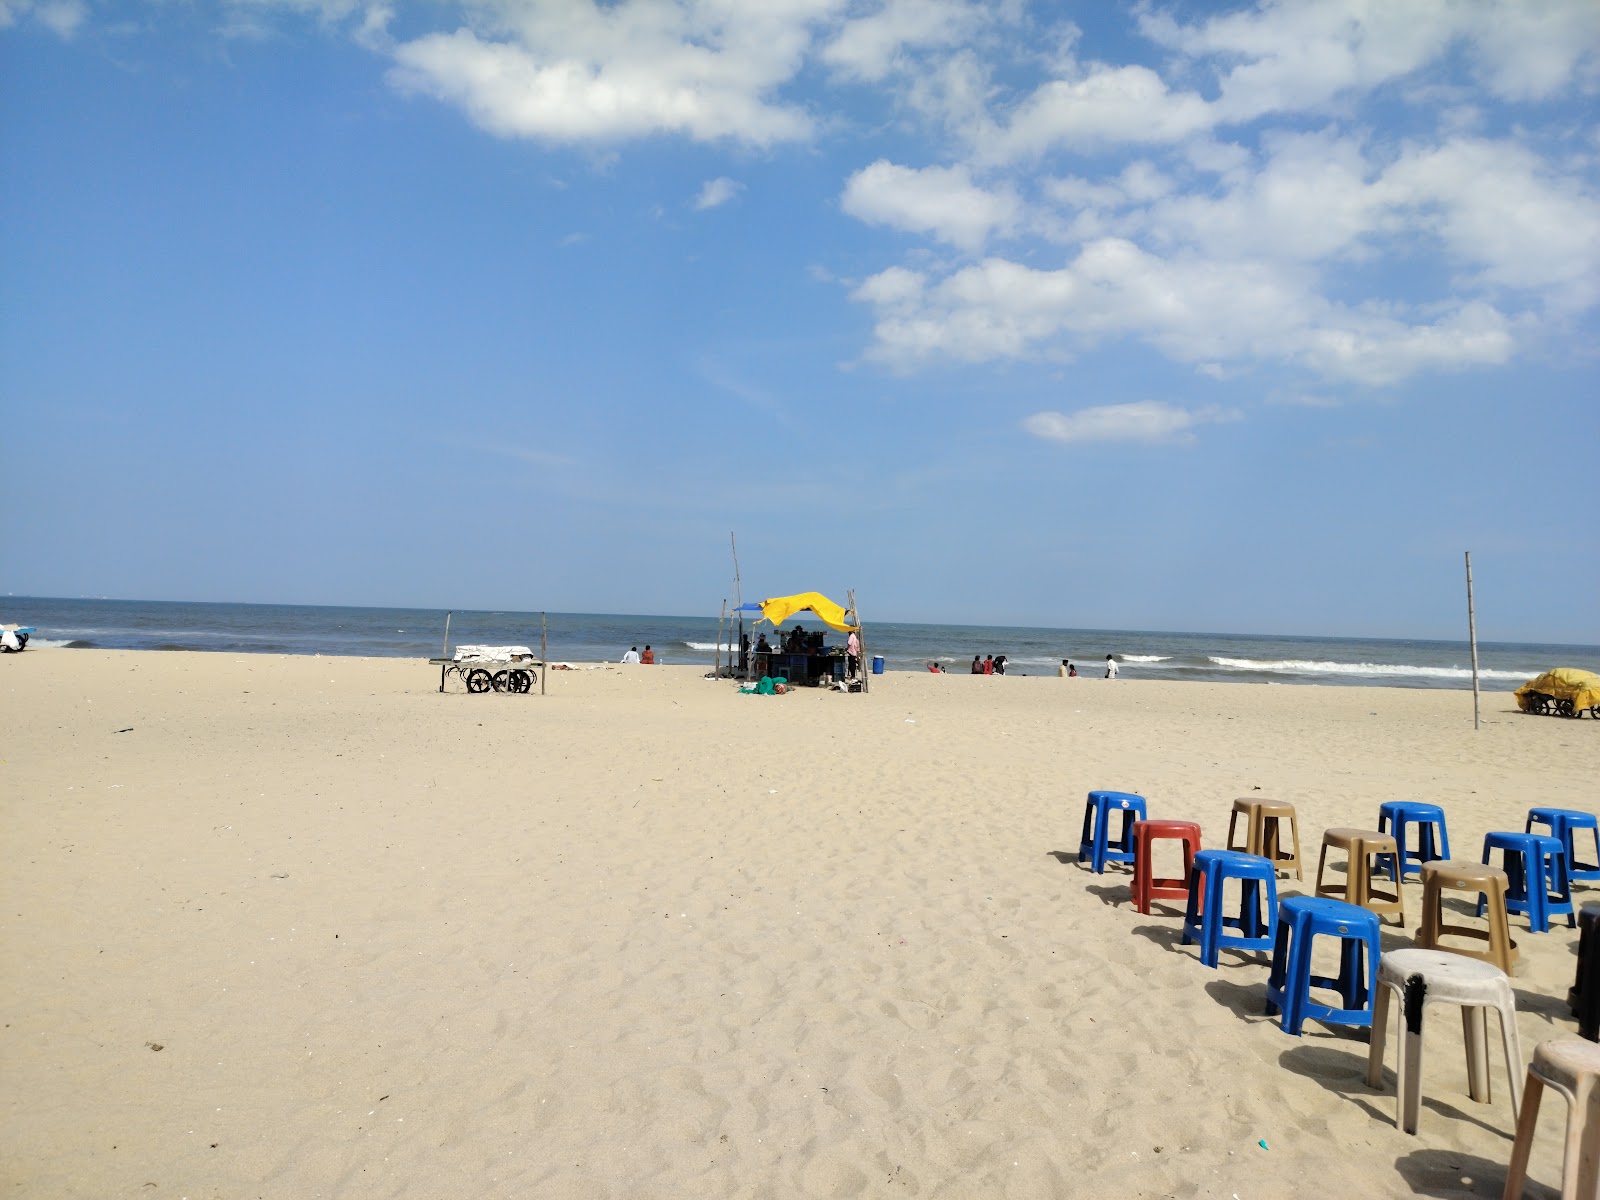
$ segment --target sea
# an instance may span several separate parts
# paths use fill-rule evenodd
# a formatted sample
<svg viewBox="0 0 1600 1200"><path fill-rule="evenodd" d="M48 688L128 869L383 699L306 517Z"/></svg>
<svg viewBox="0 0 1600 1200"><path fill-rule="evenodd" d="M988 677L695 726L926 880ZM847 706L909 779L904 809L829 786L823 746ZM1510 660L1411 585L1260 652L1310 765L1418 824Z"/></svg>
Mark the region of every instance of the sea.
<svg viewBox="0 0 1600 1200"><path fill-rule="evenodd" d="M701 617L390 608L52 598L0 596L0 622L37 628L25 651L92 648L162 651L424 658L442 654L448 614L450 644L527 645L537 652L543 631L551 662L615 662L631 646L654 648L659 662L713 667L720 642L725 657L738 643L738 627L719 633L717 617ZM1448 641L886 622L867 622L864 651L891 671L924 671L935 661L950 672L966 672L974 655L1005 655L1010 675L1054 675L1063 658L1073 661L1085 677L1103 676L1106 654L1115 655L1123 679L1135 679L1471 689L1471 655L1467 641ZM1555 666L1600 670L1600 646L1479 642L1479 678L1487 690L1508 690Z"/></svg>

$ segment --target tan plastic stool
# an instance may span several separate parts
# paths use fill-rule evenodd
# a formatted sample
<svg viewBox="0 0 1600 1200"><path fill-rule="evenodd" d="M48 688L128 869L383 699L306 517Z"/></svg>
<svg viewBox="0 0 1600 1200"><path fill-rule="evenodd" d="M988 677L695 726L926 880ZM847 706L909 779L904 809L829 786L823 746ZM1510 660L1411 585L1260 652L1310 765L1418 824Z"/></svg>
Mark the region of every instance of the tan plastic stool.
<svg viewBox="0 0 1600 1200"><path fill-rule="evenodd" d="M1273 863L1276 869L1286 873L1292 869L1297 880L1303 881L1302 859L1296 811L1292 804L1261 799L1256 804L1254 820L1258 831L1256 838L1259 848L1256 852ZM1280 845L1280 831L1286 821L1288 826L1293 846L1292 852L1284 852Z"/></svg>
<svg viewBox="0 0 1600 1200"><path fill-rule="evenodd" d="M1258 801L1251 798L1239 798L1234 801L1230 817L1226 845L1227 850L1255 854L1259 854L1259 849L1256 843L1259 827L1257 815ZM1236 842L1236 825L1241 814L1245 817L1245 842Z"/></svg>
<svg viewBox="0 0 1600 1200"><path fill-rule="evenodd" d="M1429 1003L1460 1005L1465 1036L1470 1098L1479 1103L1488 1103L1491 1097L1487 1055L1487 1012L1493 1008L1498 1014L1514 1121L1520 1110L1523 1063L1517 1029L1514 993L1508 976L1496 966L1445 951L1404 949L1382 955L1370 1039L1367 1085L1381 1088L1391 996L1400 995L1403 1038L1397 1060L1397 1123L1407 1134L1416 1134L1420 1107L1424 1011Z"/></svg>
<svg viewBox="0 0 1600 1200"><path fill-rule="evenodd" d="M1293 805L1260 798L1239 798L1234 801L1228 829L1227 848L1268 858L1279 872L1293 871L1297 879L1304 881L1296 812ZM1280 847L1280 828L1283 821L1289 822L1293 851L1285 854ZM1241 814L1246 818L1245 842L1241 845L1236 843L1236 825Z"/></svg>
<svg viewBox="0 0 1600 1200"><path fill-rule="evenodd" d="M1399 884L1382 880L1380 870L1374 861L1376 856L1398 854L1397 843L1392 836L1381 832L1347 827L1334 827L1324 831L1314 894L1341 899L1369 910L1380 916L1397 915L1402 928L1405 924L1403 889ZM1343 883L1325 878L1329 847L1346 853L1346 877Z"/></svg>
<svg viewBox="0 0 1600 1200"><path fill-rule="evenodd" d="M1502 1200L1521 1200L1544 1086L1550 1086L1567 1098L1569 1108L1563 1157L1562 1200L1590 1200L1600 1194L1600 1080L1600 1046L1581 1038L1564 1038L1540 1043L1535 1049L1528 1071L1514 1146Z"/></svg>
<svg viewBox="0 0 1600 1200"><path fill-rule="evenodd" d="M1456 860L1436 860L1422 865L1421 874L1424 890L1421 915L1416 942L1417 948L1443 950L1493 963L1509 975L1519 956L1517 945L1510 937L1505 901L1508 883L1505 871L1482 864ZM1486 928L1446 924L1443 919L1442 901L1444 890L1467 892L1475 901L1480 894L1486 896ZM1486 944L1481 950L1441 944L1442 937L1470 938Z"/></svg>

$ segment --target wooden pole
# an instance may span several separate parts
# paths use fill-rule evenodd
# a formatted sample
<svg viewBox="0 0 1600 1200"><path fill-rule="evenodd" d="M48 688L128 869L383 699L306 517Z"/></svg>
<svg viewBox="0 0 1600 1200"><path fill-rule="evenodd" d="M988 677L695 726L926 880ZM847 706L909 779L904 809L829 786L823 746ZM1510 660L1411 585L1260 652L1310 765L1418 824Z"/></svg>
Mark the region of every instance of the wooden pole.
<svg viewBox="0 0 1600 1200"><path fill-rule="evenodd" d="M853 589L849 589L847 593L850 613L854 616L860 651L858 658L858 669L861 674L861 690L864 695L870 691L870 666L863 626L857 608Z"/></svg>
<svg viewBox="0 0 1600 1200"><path fill-rule="evenodd" d="M1469 636L1472 666L1474 725L1475 730L1480 729L1480 707L1479 662L1476 638L1472 567L1470 551L1466 551L1465 556L1468 610L1469 620Z"/></svg>
<svg viewBox="0 0 1600 1200"><path fill-rule="evenodd" d="M714 672L716 678L721 678L721 668L723 631L727 616L727 602L726 597L722 603L722 607L719 613Z"/></svg>
<svg viewBox="0 0 1600 1200"><path fill-rule="evenodd" d="M546 681L549 671L549 667L547 655L547 626L546 613L541 611L541 648L540 653L541 665L540 680L541 696L546 695Z"/></svg>

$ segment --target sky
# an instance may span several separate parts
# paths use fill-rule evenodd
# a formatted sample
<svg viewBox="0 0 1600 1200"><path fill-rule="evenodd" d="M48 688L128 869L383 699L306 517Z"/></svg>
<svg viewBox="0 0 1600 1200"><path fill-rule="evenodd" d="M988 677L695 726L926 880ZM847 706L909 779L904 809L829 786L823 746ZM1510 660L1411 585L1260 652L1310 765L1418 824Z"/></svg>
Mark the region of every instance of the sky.
<svg viewBox="0 0 1600 1200"><path fill-rule="evenodd" d="M888 0L194 0L0 0L0 594L710 615L732 594L736 535L743 597L854 589L864 619L1191 631L1464 638L1464 552L1472 551L1479 638L1600 644L1600 166L1600 7L1591 0L1288 0L1247 4Z"/></svg>

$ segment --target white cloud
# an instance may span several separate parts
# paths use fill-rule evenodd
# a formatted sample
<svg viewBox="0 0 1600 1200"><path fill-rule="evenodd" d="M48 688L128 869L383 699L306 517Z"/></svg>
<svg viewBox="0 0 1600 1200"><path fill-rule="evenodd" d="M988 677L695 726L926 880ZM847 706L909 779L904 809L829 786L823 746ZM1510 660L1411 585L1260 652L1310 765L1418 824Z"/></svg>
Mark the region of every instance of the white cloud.
<svg viewBox="0 0 1600 1200"><path fill-rule="evenodd" d="M984 23L994 18L993 10L964 0L887 0L879 10L867 16L847 20L821 50L820 59L847 77L870 82L881 80L893 70L905 67L907 50L959 45L969 40Z"/></svg>
<svg viewBox="0 0 1600 1200"><path fill-rule="evenodd" d="M1186 442L1194 440L1193 430L1200 425L1237 420L1243 415L1237 410L1215 406L1189 409L1158 401L1141 401L1085 408L1069 413L1046 411L1033 414L1021 423L1025 431L1040 438L1064 443L1095 442Z"/></svg>
<svg viewBox="0 0 1600 1200"><path fill-rule="evenodd" d="M837 0L767 0L759 6L704 0L627 0L602 6L588 0L533 5L489 0L475 7L482 27L427 34L394 47L395 85L461 106L479 125L496 134L559 141L611 140L670 133L702 141L725 139L761 146L810 137L813 121L802 109L776 101L772 95L798 71L809 47L813 25L837 6Z"/></svg>
<svg viewBox="0 0 1600 1200"><path fill-rule="evenodd" d="M708 210L729 202L743 190L743 184L728 177L719 177L705 182L692 206L697 210Z"/></svg>
<svg viewBox="0 0 1600 1200"><path fill-rule="evenodd" d="M990 235L1012 231L1022 208L1016 196L1008 188L991 191L974 184L966 166L910 168L880 160L850 176L840 201L844 211L862 220L910 232L930 234L942 241L969 251L979 250Z"/></svg>
<svg viewBox="0 0 1600 1200"><path fill-rule="evenodd" d="M1514 347L1509 321L1487 303L1459 303L1446 307L1434 320L1411 323L1394 314L1335 304L1318 295L1297 272L1262 262L1160 257L1122 239L1108 238L1086 245L1074 260L1057 270L1041 270L997 257L962 268L937 281L896 268L867 280L854 295L877 310L875 357L901 370L932 361L984 362L1073 351L1109 338L1135 337L1172 359L1210 371L1222 363L1272 362L1300 367L1324 376L1375 385L1390 384L1416 371L1505 362Z"/></svg>
<svg viewBox="0 0 1600 1200"><path fill-rule="evenodd" d="M1249 120L1267 113L1315 110L1352 91L1368 91L1443 59L1459 42L1467 47L1491 91L1504 98L1520 100L1549 95L1566 85L1580 65L1600 53L1600 7L1591 0L1517 0L1503 3L1439 0L1377 3L1372 0L1258 0L1256 6L1186 25L1151 7L1139 15L1145 35L1190 57L1228 65L1219 78L1218 116L1229 121Z"/></svg>
<svg viewBox="0 0 1600 1200"><path fill-rule="evenodd" d="M1079 80L1053 80L1038 87L999 127L983 131L974 146L974 153L986 161L1005 162L1037 156L1057 145L1093 150L1115 145L1173 143L1207 131L1216 120L1210 105L1195 92L1172 92L1157 73L1141 65L1117 67L1097 66Z"/></svg>
<svg viewBox="0 0 1600 1200"><path fill-rule="evenodd" d="M89 16L87 4L81 0L0 0L0 28L10 27L23 17L29 17L63 39L71 39L79 30Z"/></svg>

